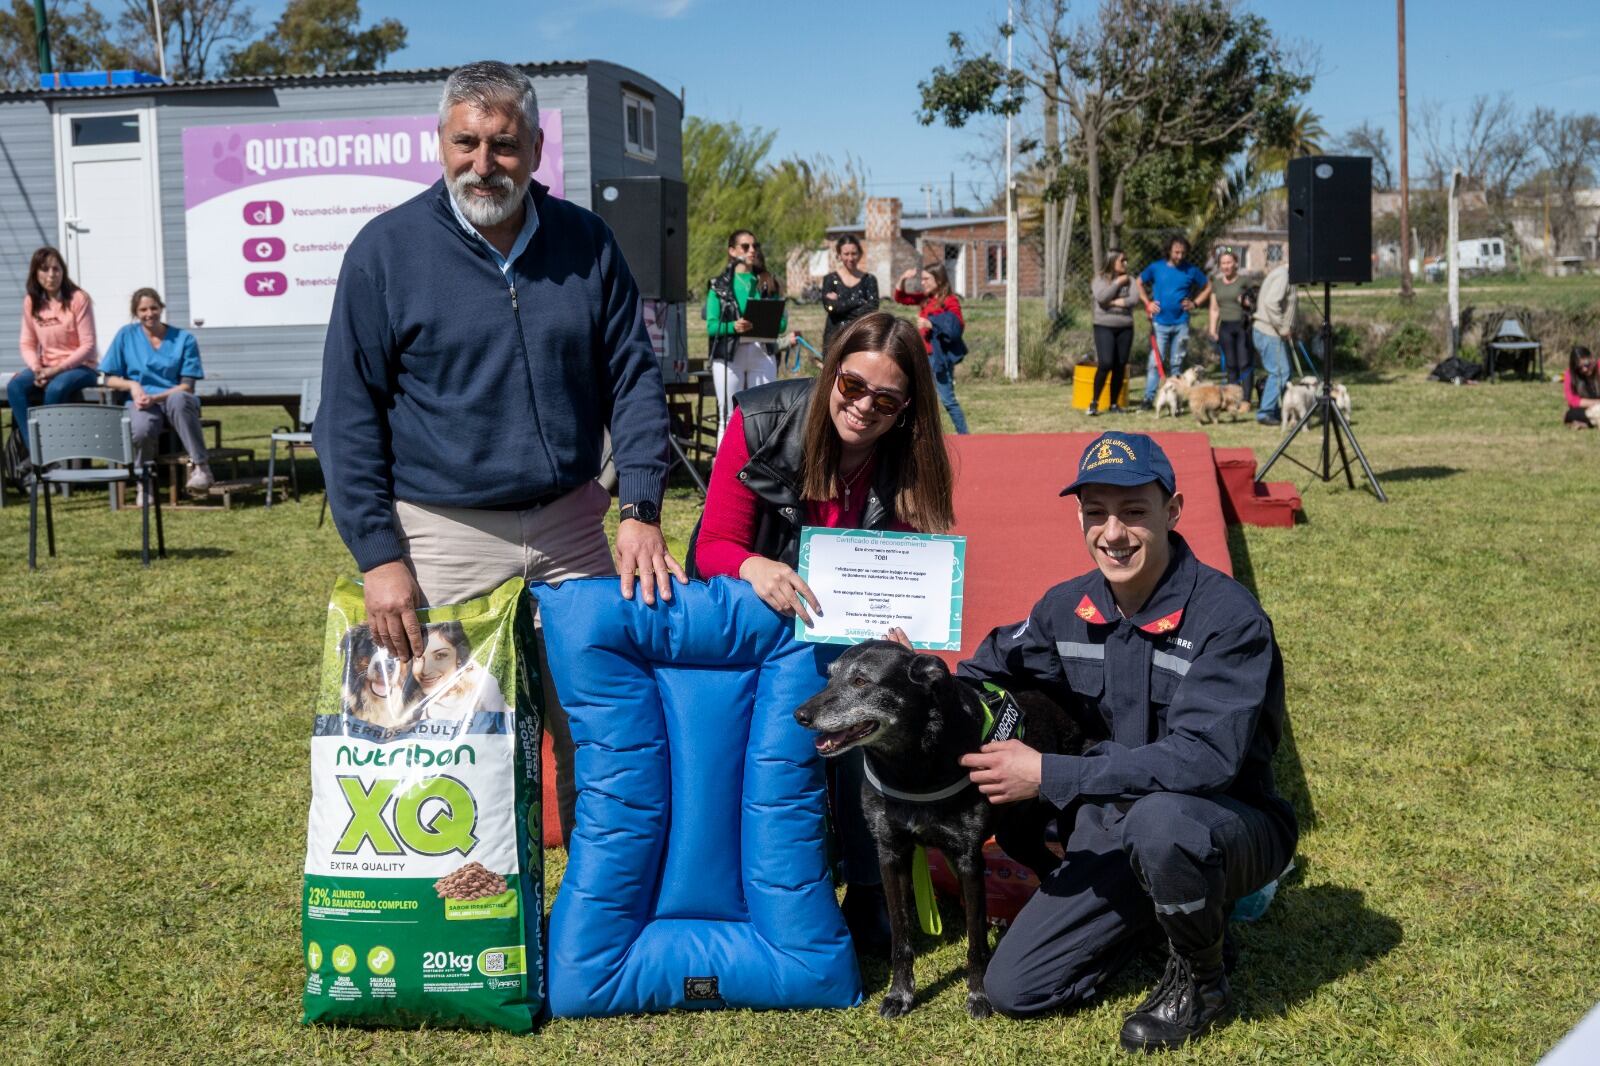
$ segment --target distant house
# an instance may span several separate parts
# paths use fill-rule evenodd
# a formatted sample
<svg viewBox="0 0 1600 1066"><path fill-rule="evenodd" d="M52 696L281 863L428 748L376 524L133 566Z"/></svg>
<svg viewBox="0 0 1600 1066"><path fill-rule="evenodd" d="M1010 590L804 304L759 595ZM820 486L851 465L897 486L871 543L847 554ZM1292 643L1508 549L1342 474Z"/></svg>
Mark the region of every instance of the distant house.
<svg viewBox="0 0 1600 1066"><path fill-rule="evenodd" d="M1232 227L1218 236L1211 244L1211 260L1204 266L1209 269L1215 267L1217 259L1223 252L1232 251L1238 259L1238 269L1241 274L1263 275L1287 260L1288 248L1288 232L1283 226L1268 224L1243 224Z"/></svg>
<svg viewBox="0 0 1600 1066"><path fill-rule="evenodd" d="M788 259L787 289L796 294L820 282L824 274L838 267L833 245L842 235L854 235L863 245L863 269L876 276L881 294L887 299L902 272L929 262L944 262L954 291L965 299L1003 298L1007 279L1005 216L941 217L905 216L899 198L868 198L862 222L828 228L826 245L797 248ZM1019 290L1023 297L1042 296L1042 258L1036 244L1024 240L1019 247Z"/></svg>

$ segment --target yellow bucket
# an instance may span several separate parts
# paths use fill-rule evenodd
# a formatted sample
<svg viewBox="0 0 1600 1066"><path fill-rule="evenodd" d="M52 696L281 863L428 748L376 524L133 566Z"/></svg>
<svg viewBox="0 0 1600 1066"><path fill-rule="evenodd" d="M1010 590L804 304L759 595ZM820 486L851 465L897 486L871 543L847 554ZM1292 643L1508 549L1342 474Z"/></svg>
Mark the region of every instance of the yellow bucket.
<svg viewBox="0 0 1600 1066"><path fill-rule="evenodd" d="M1073 408L1086 411L1092 401L1093 385L1096 368L1093 363L1079 364L1074 368L1072 402ZM1128 380L1125 375L1122 385L1121 395L1114 402L1125 409L1128 407ZM1109 378L1103 388L1109 393ZM1105 401L1107 406L1112 401Z"/></svg>

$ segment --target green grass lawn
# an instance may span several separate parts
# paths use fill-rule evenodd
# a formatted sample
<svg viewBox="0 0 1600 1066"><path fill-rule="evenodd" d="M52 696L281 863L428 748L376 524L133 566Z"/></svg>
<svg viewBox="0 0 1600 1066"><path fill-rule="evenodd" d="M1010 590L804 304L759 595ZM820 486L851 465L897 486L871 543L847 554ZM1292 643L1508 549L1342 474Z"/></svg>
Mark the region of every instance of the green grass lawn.
<svg viewBox="0 0 1600 1066"><path fill-rule="evenodd" d="M1594 562L1600 434L1564 431L1558 385L1525 383L1455 388L1410 378L1353 386L1355 427L1392 500L1300 478L1309 521L1293 529L1242 529L1232 539L1236 569L1274 617L1286 664L1293 743L1282 754L1280 779L1306 820L1294 875L1262 922L1241 929L1242 964L1233 982L1241 1018L1171 1062L1522 1063L1534 1061L1600 997L1600 861L1595 784L1600 771L1600 680L1594 667L1600 586ZM445 1031L374 1031L300 1028L300 884L308 794L307 737L328 589L351 565L332 527L316 528L317 496L267 512L254 501L231 512L168 512L169 559L140 570L136 511L108 512L103 497L78 495L57 509L60 556L25 571L26 511L13 496L0 516L7 575L0 587L0 644L10 673L0 692L8 729L0 840L0 1060L20 1062L547 1062L578 1058L625 1062L1122 1062L1117 1027L1157 974L1153 956L1108 988L1098 1007L1027 1023L966 1018L958 940L925 941L917 966L920 1006L905 1020L877 1018L887 968L867 961L867 1005L847 1012L703 1013L552 1023L531 1037ZM1147 415L1094 422L1067 411L1063 385L962 381L961 394L975 429L1011 432L1157 426ZM229 443L259 446L281 412L219 408ZM1216 443L1269 449L1277 434L1246 422L1211 429ZM693 495L673 490L667 530L680 546L696 515Z"/></svg>

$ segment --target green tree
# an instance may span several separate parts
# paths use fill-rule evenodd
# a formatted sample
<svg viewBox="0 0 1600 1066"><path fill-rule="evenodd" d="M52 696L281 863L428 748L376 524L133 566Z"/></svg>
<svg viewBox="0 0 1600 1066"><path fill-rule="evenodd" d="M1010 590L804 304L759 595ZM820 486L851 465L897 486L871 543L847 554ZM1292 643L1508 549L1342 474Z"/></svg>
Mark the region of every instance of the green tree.
<svg viewBox="0 0 1600 1066"><path fill-rule="evenodd" d="M691 116L685 120L683 131L684 179L688 187L689 277L692 288L720 272L726 264L726 241L734 229L750 229L761 239L769 270L783 275L789 250L819 242L827 226L856 220L864 199L865 178L852 160L839 167L825 157L807 159L796 157L773 162L766 160L776 136L775 132Z"/></svg>
<svg viewBox="0 0 1600 1066"><path fill-rule="evenodd" d="M1025 43L1017 71L1008 77L993 48L970 54L960 34L951 35L954 61L920 84L922 121L959 125L975 115L1013 113L1027 91L1044 95L1047 114L1054 109L1068 118L1072 131L1060 141L1072 164L1062 180L1082 186L1094 261L1102 260L1106 243L1101 220L1109 214L1110 241L1115 242L1126 223L1130 187L1182 161L1190 178L1186 192L1201 200L1222 176L1225 162L1255 140L1279 145L1292 127L1291 103L1310 86L1311 78L1275 38L1265 20L1224 0L1103 0L1094 15L1069 32L1063 0L1021 0L1015 27L1001 27L1000 40L1016 31Z"/></svg>
<svg viewBox="0 0 1600 1066"><path fill-rule="evenodd" d="M271 32L233 55L228 70L234 75L326 73L332 71L380 69L391 55L406 46L407 28L395 18L384 19L362 30L359 0L291 0Z"/></svg>
<svg viewBox="0 0 1600 1066"><path fill-rule="evenodd" d="M93 5L62 0L52 0L46 7L53 67L58 71L125 69L135 65L131 53L111 38L108 20ZM11 90L37 86L39 72L33 0L11 0L0 6L0 87Z"/></svg>

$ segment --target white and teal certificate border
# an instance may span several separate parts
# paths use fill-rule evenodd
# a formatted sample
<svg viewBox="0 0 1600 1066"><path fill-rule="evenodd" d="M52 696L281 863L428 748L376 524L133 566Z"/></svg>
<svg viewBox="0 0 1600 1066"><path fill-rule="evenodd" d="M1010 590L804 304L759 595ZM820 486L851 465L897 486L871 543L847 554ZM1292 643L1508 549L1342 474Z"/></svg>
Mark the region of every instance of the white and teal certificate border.
<svg viewBox="0 0 1600 1066"><path fill-rule="evenodd" d="M915 533L878 530L844 529L806 526L802 528L799 547L797 571L802 580L810 581L811 544L818 538L923 542L940 541L952 542L953 556L950 591L950 611L947 638L944 642L913 641L914 647L930 650L959 650L961 646L961 632L964 601L965 556L966 538L960 535ZM842 636L817 636L797 617L795 621L795 637L806 642L852 645L865 640L883 638L883 632L866 632L866 626Z"/></svg>

